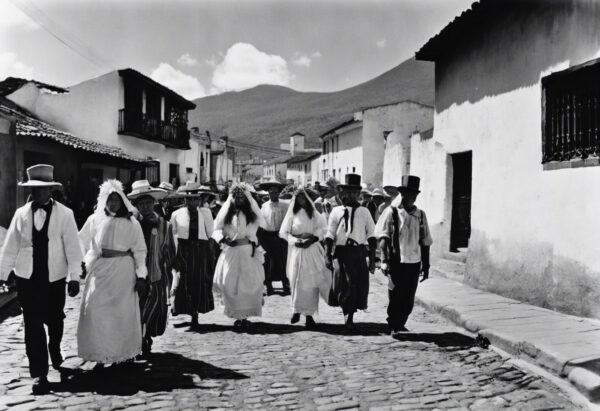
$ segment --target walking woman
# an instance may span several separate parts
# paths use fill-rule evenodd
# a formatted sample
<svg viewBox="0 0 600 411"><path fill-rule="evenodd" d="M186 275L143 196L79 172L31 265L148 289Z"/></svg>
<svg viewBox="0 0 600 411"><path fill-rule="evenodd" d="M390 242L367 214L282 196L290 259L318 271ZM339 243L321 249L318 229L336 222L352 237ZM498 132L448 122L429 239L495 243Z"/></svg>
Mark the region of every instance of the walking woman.
<svg viewBox="0 0 600 411"><path fill-rule="evenodd" d="M300 315L306 315L306 328L313 328L317 325L312 317L318 311L319 295L328 296L331 285L331 274L326 270L324 249L320 243L323 239L326 232L327 226L324 216L317 211L312 200L306 191L301 188L295 193L282 224L279 235L288 242L287 273L291 288L293 315L291 319L292 325L300 321Z"/></svg>
<svg viewBox="0 0 600 411"><path fill-rule="evenodd" d="M79 235L80 241L85 252L84 261L88 274L82 300L77 336L79 356L87 361L94 361L100 364L119 363L132 359L141 352L142 336L140 321L139 295L143 298L147 291L146 245L140 224L132 215L134 208L124 194L122 184L117 180L109 180L101 185L96 210L87 220Z"/></svg>
<svg viewBox="0 0 600 411"><path fill-rule="evenodd" d="M227 200L217 215L213 237L222 246L222 251L216 265L213 288L222 298L225 308L225 315L235 320L234 327L249 327L250 323L246 318L262 315L264 271L263 265L264 259L264 250L257 246L256 232L259 227L264 225L264 220L257 204L251 196L249 185L244 183L240 183L233 186Z"/></svg>
<svg viewBox="0 0 600 411"><path fill-rule="evenodd" d="M212 292L212 285L214 265L214 260L209 241L213 232L213 219L210 210L201 205L200 184L187 181L184 187L185 195L185 205L174 212L171 219L171 223L177 244L177 265L179 269L180 278L175 293L173 312L174 315L186 314L191 316L191 329L197 330L199 325L198 320L198 314L204 314L214 310L214 300Z"/></svg>
<svg viewBox="0 0 600 411"><path fill-rule="evenodd" d="M166 329L168 314L168 297L172 279L171 270L175 262L175 245L171 225L155 211L156 202L165 198L169 193L165 190L151 187L147 180L134 181L132 188L132 192L127 195L139 212L139 219L148 251L146 262L148 272L147 281L149 288L149 292L145 297L140 299L140 303L142 330L142 354L147 357L151 352L152 338L163 335Z"/></svg>

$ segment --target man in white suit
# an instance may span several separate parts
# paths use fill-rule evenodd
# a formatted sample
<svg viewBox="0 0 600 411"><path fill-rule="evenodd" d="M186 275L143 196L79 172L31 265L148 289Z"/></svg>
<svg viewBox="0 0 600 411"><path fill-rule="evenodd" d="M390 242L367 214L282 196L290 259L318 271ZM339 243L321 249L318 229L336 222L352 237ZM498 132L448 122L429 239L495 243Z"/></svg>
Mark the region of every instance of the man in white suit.
<svg viewBox="0 0 600 411"><path fill-rule="evenodd" d="M26 349L31 377L35 379L33 386L34 395L48 392L48 352L54 369L59 369L63 361L60 348L63 332L65 293L65 284L68 280L68 295L74 298L79 292L79 279L81 275L82 254L78 238L78 232L73 213L70 209L50 198L51 189L62 184L53 181L53 165L36 165L27 169L28 181L18 185L31 188L33 201L16 210L7 233L4 245L0 253L0 282L4 282L12 270L16 276L18 298L23 310ZM48 344L44 324L48 327Z"/></svg>

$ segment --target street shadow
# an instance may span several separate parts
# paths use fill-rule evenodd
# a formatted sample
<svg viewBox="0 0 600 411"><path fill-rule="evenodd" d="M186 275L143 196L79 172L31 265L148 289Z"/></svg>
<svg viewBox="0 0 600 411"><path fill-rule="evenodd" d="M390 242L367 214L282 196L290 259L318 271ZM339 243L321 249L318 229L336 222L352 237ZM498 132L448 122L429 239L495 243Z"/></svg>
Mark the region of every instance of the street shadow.
<svg viewBox="0 0 600 411"><path fill-rule="evenodd" d="M324 333L334 335L352 335L369 336L388 335L388 325L384 323L360 322L355 323L354 327L349 329L343 324L317 323L316 327L312 329L308 329L303 325L296 325L276 323L254 322L250 328L239 331L249 334L287 334L299 332L313 332Z"/></svg>
<svg viewBox="0 0 600 411"><path fill-rule="evenodd" d="M248 376L229 369L221 368L202 361L191 359L176 353L154 353L147 362L139 362L96 370L67 369L61 374L61 383L51 383L51 392L69 392L73 393L90 392L106 395L118 395L127 396L135 394L140 391L148 392L171 391L177 389L203 389L193 379L223 380L234 380L250 378Z"/></svg>
<svg viewBox="0 0 600 411"><path fill-rule="evenodd" d="M467 349L478 345L476 340L473 338L463 334L455 332L429 333L413 333L407 332L405 333L398 333L394 335L394 339L405 342L415 342L432 343L444 348L452 348Z"/></svg>

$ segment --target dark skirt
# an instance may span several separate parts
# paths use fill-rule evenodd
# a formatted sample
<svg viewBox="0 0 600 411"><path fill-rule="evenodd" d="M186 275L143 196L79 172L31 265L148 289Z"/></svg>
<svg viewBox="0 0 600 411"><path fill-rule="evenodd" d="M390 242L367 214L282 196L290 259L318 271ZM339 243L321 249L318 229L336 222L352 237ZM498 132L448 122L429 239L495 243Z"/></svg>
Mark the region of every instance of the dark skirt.
<svg viewBox="0 0 600 411"><path fill-rule="evenodd" d="M278 232L272 232L263 230L259 230L258 235L259 242L265 251L265 278L267 283L271 283L273 281L280 281L287 282L286 270L288 247L288 243L280 237Z"/></svg>
<svg viewBox="0 0 600 411"><path fill-rule="evenodd" d="M332 295L330 299L330 305L337 305L341 306L345 314L352 313L358 310L363 310L367 308L369 289L369 272L366 260L366 248L363 246L336 246L334 257L335 257L338 263L334 270L334 275L332 289Z"/></svg>
<svg viewBox="0 0 600 411"><path fill-rule="evenodd" d="M180 271L180 277L174 300L173 315L185 314L208 313L214 309L214 300L212 292L214 269L214 257L208 240L190 240L178 239L177 260Z"/></svg>
<svg viewBox="0 0 600 411"><path fill-rule="evenodd" d="M170 277L163 272L160 280L150 283L150 288L146 297L140 301L141 317L142 323L145 327L144 334L145 337L154 337L162 335L165 331L167 323L168 313L168 298L170 283Z"/></svg>

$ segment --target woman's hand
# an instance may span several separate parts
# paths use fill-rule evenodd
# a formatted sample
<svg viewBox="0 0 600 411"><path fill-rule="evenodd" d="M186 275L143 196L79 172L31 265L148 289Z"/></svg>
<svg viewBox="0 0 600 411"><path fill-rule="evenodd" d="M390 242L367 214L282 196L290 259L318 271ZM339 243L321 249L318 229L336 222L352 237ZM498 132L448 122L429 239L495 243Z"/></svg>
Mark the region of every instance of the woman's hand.
<svg viewBox="0 0 600 411"><path fill-rule="evenodd" d="M136 281L135 286L135 290L138 294L139 298L142 299L147 295L149 287L147 282L146 279L142 278L137 278Z"/></svg>

